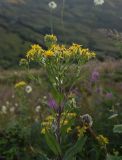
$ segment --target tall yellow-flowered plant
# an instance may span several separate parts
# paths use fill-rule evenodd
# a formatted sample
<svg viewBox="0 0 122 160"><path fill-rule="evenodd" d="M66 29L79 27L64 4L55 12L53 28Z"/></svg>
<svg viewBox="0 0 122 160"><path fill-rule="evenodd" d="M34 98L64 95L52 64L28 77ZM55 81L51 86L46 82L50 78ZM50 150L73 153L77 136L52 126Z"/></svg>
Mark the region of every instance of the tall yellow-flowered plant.
<svg viewBox="0 0 122 160"><path fill-rule="evenodd" d="M92 126L87 122L81 124L77 124L77 117L78 119L77 113L79 112L77 109L77 105L75 102L75 98L68 95L71 95L72 88L74 87L78 80L81 75L81 66L96 56L95 52L91 51L87 48L85 48L81 45L73 43L74 44L70 45L58 44L57 36L53 35L46 35L44 38L45 50L41 45L37 44L32 45L30 50L26 54L25 59L21 60L20 64L29 65L34 62L42 67L46 71L50 86L50 92L51 98L49 103L47 104L50 109L50 115L44 118L41 124L42 128L40 132L45 138L47 143L49 147L53 152L58 160L68 160L71 158L67 150L63 158L62 147L62 143L66 142L68 135L76 134L77 140L76 144L78 143L79 146L85 144L86 139L85 134L88 128ZM96 138L99 141L107 143L107 139L100 136ZM76 149L75 154L78 150L76 147ZM67 146L71 144L66 144Z"/></svg>

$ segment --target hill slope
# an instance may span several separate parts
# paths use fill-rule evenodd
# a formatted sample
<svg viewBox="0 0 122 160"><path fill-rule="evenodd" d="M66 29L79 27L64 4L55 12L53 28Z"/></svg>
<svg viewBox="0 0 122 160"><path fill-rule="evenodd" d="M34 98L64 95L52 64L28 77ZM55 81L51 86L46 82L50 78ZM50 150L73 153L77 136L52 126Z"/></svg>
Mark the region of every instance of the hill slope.
<svg viewBox="0 0 122 160"><path fill-rule="evenodd" d="M53 13L53 19L54 33L58 36L60 41L67 42L65 43L77 42L91 48L96 51L100 55L106 54L107 55L111 55L115 57L121 57L121 52L116 46L117 42L121 41L122 33L122 10L121 12L122 4L122 0L106 0L103 6L94 6L93 0L66 0L64 10L64 30L61 22L61 8L62 0L58 0L60 1L56 1L58 6L56 10ZM50 21L51 17L50 11L48 7L49 0L0 0L0 66L7 67L18 64L19 57L22 57L31 43L43 43L42 38L46 33L50 33Z"/></svg>

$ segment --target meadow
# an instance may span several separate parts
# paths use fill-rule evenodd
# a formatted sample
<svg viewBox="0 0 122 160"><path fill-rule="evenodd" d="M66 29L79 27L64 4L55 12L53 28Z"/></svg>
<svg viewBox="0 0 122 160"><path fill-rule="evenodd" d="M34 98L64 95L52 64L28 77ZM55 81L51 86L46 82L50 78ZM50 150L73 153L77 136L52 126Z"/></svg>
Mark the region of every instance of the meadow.
<svg viewBox="0 0 122 160"><path fill-rule="evenodd" d="M105 1L103 0L88 0L66 1L50 2L47 0L25 0L0 0L0 32L1 36L0 41L0 160L122 160L122 61L121 34L121 1L119 0L117 4L112 0Z"/></svg>
<svg viewBox="0 0 122 160"><path fill-rule="evenodd" d="M0 91L1 89L0 98L1 113L0 128L0 156L8 160L18 159L18 160L22 157L26 160L36 159L43 160L51 159L55 159L53 152L49 146L43 142L43 135L41 135L41 127L42 121L50 114L50 107L49 103L50 99L50 86L48 82L46 72L42 69L32 69L28 71L28 72L20 68L20 70L1 71L0 82ZM84 134L88 136L87 141L83 148L82 152L77 153L77 159L90 160L101 160L106 159L106 157L104 149L104 145L98 144L93 135L102 135L107 138L109 142L106 144L107 150L108 160L115 160L113 159L121 160L122 152L121 145L121 132L118 133L113 131L114 126L122 123L122 111L121 107L122 103L122 61L120 60L116 61L111 59L109 59L104 62L100 62L97 60L93 60L81 67L81 73L80 78L74 88L69 95L70 99L70 105L78 108L78 112L81 116L87 114L89 114L92 118L93 123L92 128L92 134L88 131ZM23 93L26 99L26 111L24 111L26 119L23 121L18 119L22 116L20 111L22 107L22 103L23 99L18 96L16 91L15 84L21 81L25 81L32 89L32 91L28 93L24 89ZM75 139L77 139L76 132L73 136L74 142L71 143L71 136L69 139L71 148L75 143ZM97 73L93 83L92 79L94 76L95 72ZM76 127L78 123L82 124L82 122L77 122ZM3 106L6 107L5 111Z"/></svg>

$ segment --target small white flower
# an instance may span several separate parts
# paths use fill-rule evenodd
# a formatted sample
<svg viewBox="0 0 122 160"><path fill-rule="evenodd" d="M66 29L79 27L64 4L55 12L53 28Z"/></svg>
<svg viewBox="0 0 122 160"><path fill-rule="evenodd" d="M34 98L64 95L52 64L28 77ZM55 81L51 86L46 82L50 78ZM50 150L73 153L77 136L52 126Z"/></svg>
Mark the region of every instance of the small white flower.
<svg viewBox="0 0 122 160"><path fill-rule="evenodd" d="M18 103L15 103L15 106L18 107Z"/></svg>
<svg viewBox="0 0 122 160"><path fill-rule="evenodd" d="M8 106L10 104L9 101L6 101L6 105Z"/></svg>
<svg viewBox="0 0 122 160"><path fill-rule="evenodd" d="M49 8L53 10L57 8L57 4L53 1L52 1L48 3Z"/></svg>
<svg viewBox="0 0 122 160"><path fill-rule="evenodd" d="M46 58L44 57L43 57L41 62L43 62L41 63L45 65Z"/></svg>
<svg viewBox="0 0 122 160"><path fill-rule="evenodd" d="M63 84L63 80L61 80L61 84Z"/></svg>
<svg viewBox="0 0 122 160"><path fill-rule="evenodd" d="M94 0L94 4L97 5L103 5L104 4L104 0Z"/></svg>
<svg viewBox="0 0 122 160"><path fill-rule="evenodd" d="M38 105L35 109L36 112L38 113L40 111L41 107L39 106Z"/></svg>
<svg viewBox="0 0 122 160"><path fill-rule="evenodd" d="M116 113L112 115L107 119L112 119L118 116L118 114Z"/></svg>
<svg viewBox="0 0 122 160"><path fill-rule="evenodd" d="M28 85L25 87L26 94L27 93L31 93L32 91L32 87Z"/></svg>
<svg viewBox="0 0 122 160"><path fill-rule="evenodd" d="M4 115L5 114L7 113L7 107L6 106L2 106L1 111Z"/></svg>
<svg viewBox="0 0 122 160"><path fill-rule="evenodd" d="M12 96L13 100L15 97L14 93Z"/></svg>
<svg viewBox="0 0 122 160"><path fill-rule="evenodd" d="M39 122L39 118L37 116L35 119L35 122Z"/></svg>
<svg viewBox="0 0 122 160"><path fill-rule="evenodd" d="M12 107L9 109L12 114L15 110L15 107Z"/></svg>
<svg viewBox="0 0 122 160"><path fill-rule="evenodd" d="M42 98L46 100L47 98L47 96L45 96Z"/></svg>

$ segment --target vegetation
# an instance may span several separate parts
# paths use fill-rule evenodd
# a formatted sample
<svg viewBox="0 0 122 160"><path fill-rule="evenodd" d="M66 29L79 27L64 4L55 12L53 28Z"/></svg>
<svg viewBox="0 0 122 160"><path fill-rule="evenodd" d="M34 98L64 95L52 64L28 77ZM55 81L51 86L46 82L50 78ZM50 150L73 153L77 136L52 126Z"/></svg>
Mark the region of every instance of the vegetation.
<svg viewBox="0 0 122 160"><path fill-rule="evenodd" d="M0 31L1 35L0 44L0 73L0 156L0 160L92 160L122 160L122 145L121 141L122 133L122 72L121 21L121 8L122 2L118 0L116 4L113 0L93 0L91 3L91 0L63 0L58 2L46 0L1 0L0 5Z"/></svg>
<svg viewBox="0 0 122 160"><path fill-rule="evenodd" d="M22 158L26 160L36 159L45 160L51 159L66 160L71 159L98 160L121 159L121 123L122 125L121 116L121 106L122 102L121 93L122 92L121 83L122 78L121 73L122 61L117 61L107 60L107 62L103 62L91 61L88 63L89 58L93 58L95 54L87 49L82 48L81 46L75 44L69 47L56 44L57 40L55 36L48 36L45 37L45 43L49 50L44 50L38 45L33 45L31 49L27 53L25 58L20 61L23 69L27 68L27 72L21 71L20 78L17 72L14 77L13 74L9 73L0 78L2 85L2 93L4 100L1 96L2 101L0 115L1 113L0 128L0 153L2 157L8 160L20 159ZM28 69L34 62L42 68L40 69L34 71ZM16 87L11 87L13 83ZM10 91L6 93L6 88Z"/></svg>

